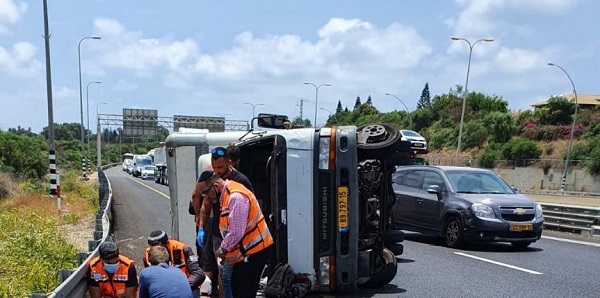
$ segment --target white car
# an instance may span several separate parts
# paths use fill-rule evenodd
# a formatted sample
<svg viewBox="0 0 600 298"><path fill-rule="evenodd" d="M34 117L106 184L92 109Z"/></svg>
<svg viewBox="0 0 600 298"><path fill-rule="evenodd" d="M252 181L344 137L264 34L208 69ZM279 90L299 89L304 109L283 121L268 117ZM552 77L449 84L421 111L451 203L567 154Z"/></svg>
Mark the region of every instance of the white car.
<svg viewBox="0 0 600 298"><path fill-rule="evenodd" d="M148 179L152 179L154 178L154 174L155 168L153 165L145 165L141 170L141 178L145 180Z"/></svg>
<svg viewBox="0 0 600 298"><path fill-rule="evenodd" d="M399 130L401 137L402 140L411 142L411 150L416 151L420 153L427 153L427 143L426 139L416 132L411 130Z"/></svg>

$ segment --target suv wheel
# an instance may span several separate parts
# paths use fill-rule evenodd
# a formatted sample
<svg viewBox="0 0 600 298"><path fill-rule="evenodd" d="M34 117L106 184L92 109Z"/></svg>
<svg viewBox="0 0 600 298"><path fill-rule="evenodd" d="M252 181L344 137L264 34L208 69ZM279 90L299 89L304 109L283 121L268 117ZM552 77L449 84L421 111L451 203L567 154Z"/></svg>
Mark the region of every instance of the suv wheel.
<svg viewBox="0 0 600 298"><path fill-rule="evenodd" d="M448 247L455 248L461 248L464 244L463 233L463 229L462 224L460 220L457 216L450 216L446 221L444 227L443 234L443 238L445 243Z"/></svg>

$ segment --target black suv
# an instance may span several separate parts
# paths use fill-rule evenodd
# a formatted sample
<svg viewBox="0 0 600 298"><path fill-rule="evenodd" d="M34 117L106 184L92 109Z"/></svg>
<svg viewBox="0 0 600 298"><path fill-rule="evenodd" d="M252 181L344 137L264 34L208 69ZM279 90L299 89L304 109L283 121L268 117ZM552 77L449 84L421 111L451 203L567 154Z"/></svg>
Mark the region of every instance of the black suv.
<svg viewBox="0 0 600 298"><path fill-rule="evenodd" d="M465 167L425 166L403 166L397 168L392 177L396 201L392 211L394 228L438 235L442 237L448 247L460 247L466 242L509 242L517 248L525 248L541 237L544 220L541 205L523 195L518 193L497 174L489 170Z"/></svg>

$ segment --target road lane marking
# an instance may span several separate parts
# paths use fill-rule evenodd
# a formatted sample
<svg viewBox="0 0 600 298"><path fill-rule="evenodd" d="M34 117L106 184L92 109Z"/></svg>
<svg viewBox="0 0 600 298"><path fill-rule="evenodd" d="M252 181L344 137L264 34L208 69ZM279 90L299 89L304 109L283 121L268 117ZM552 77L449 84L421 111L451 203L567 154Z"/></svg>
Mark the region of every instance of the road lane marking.
<svg viewBox="0 0 600 298"><path fill-rule="evenodd" d="M131 177L126 177L129 179L151 190L155 192L168 199L170 199L170 197L159 191Z"/></svg>
<svg viewBox="0 0 600 298"><path fill-rule="evenodd" d="M600 244L596 243L568 239L555 237L547 236L542 236L543 239L547 239L552 240L565 242L577 244L586 245L596 247L600 247Z"/></svg>
<svg viewBox="0 0 600 298"><path fill-rule="evenodd" d="M540 275L543 274L543 273L523 268L503 263L483 258L463 253L459 252L454 252L454 254L455 254L471 258L490 263L501 266L521 271L532 274Z"/></svg>

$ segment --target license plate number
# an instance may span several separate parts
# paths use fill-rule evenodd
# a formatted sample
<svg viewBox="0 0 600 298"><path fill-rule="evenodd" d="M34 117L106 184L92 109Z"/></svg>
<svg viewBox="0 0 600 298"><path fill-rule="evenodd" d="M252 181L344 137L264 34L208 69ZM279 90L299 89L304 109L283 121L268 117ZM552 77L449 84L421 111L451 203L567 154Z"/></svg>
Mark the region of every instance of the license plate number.
<svg viewBox="0 0 600 298"><path fill-rule="evenodd" d="M417 147L421 147L424 145L421 143L414 143L413 146Z"/></svg>
<svg viewBox="0 0 600 298"><path fill-rule="evenodd" d="M511 224L510 229L512 231L532 231L533 229L533 228L532 224Z"/></svg>
<svg viewBox="0 0 600 298"><path fill-rule="evenodd" d="M338 187L337 198L338 196L338 227L340 232L344 232L348 231L348 187Z"/></svg>

